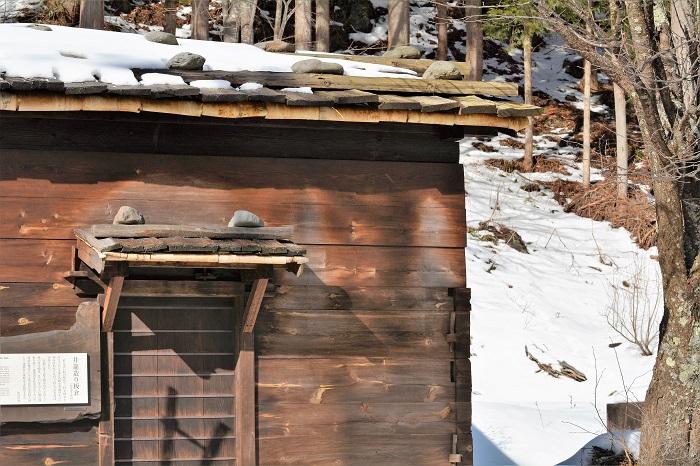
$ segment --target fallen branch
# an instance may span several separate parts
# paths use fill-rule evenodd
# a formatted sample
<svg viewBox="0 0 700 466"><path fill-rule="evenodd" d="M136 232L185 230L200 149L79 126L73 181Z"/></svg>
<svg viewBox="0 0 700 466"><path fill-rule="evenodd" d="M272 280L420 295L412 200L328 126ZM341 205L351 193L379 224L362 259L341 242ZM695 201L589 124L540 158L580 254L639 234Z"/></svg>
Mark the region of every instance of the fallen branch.
<svg viewBox="0 0 700 466"><path fill-rule="evenodd" d="M554 369L551 364L542 363L528 351L527 345L525 348L525 352L527 357L532 361L536 363L539 369L537 372L543 371L555 378L559 378L560 376L564 376L580 382L586 381L587 377L583 373L564 361L558 361L562 369Z"/></svg>

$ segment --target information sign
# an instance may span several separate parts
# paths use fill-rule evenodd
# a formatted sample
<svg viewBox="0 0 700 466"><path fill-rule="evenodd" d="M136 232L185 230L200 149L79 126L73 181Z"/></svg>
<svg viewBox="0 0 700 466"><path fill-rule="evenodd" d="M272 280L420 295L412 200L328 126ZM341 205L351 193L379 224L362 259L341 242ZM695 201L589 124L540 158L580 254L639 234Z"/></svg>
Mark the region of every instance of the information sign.
<svg viewBox="0 0 700 466"><path fill-rule="evenodd" d="M88 369L88 353L48 353L46 354L0 354L0 405L58 405L89 404Z"/></svg>

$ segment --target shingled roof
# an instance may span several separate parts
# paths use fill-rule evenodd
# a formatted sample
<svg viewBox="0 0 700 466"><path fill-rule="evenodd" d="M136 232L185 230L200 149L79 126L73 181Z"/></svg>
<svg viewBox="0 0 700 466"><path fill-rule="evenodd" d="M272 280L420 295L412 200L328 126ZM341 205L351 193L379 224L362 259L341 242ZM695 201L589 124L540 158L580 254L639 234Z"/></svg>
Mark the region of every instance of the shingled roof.
<svg viewBox="0 0 700 466"><path fill-rule="evenodd" d="M150 112L228 118L296 119L353 122L402 122L446 125L489 126L518 130L527 125L527 117L541 113L538 107L497 99L517 95L518 89L515 83L462 81L417 78L415 74L425 69L430 60L384 60L374 57L343 56L330 54L314 55L320 59L342 64L345 75L292 73L290 65L310 57L299 54L274 54L244 45L181 40L179 46L154 44L139 35L76 30L51 26L64 35L77 38L84 34L99 35L109 44L117 39L128 39L128 43L143 40L143 57L136 57L126 54L118 60L120 68L112 63L103 69L98 66L91 76L68 72L73 64L81 71L95 53L97 64L107 60L96 52L82 52L79 44L55 46L55 57L45 51L37 52L38 65L29 68L21 66L22 60L32 60L33 49L0 53L0 111L89 111ZM163 59L183 50L201 52L210 64L202 71L169 70L165 67ZM9 32L20 32L33 40L51 40L52 31L29 30L25 27L0 25L0 41ZM241 55L238 61L231 59L222 50ZM215 82L231 83L225 88L206 85ZM42 60L56 63L54 67L44 66ZM79 79L93 76L93 81ZM212 59L206 55L211 48Z"/></svg>
<svg viewBox="0 0 700 466"><path fill-rule="evenodd" d="M78 241L78 250L87 253L92 259L92 268L100 272L108 262L125 262L133 266L166 266L170 264L187 265L194 267L203 267L253 268L264 265L285 267L297 273L299 266L307 262L305 249L291 241L294 230L290 227L263 227L259 228L203 226L159 225L94 225L88 229L76 229L75 234Z"/></svg>

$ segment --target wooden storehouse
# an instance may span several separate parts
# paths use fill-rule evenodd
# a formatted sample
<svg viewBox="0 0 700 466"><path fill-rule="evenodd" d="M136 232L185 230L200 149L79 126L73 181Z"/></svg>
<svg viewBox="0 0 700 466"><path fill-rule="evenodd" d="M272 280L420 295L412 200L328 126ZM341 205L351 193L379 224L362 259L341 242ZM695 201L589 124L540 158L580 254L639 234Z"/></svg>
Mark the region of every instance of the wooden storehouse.
<svg viewBox="0 0 700 466"><path fill-rule="evenodd" d="M186 80L225 79L236 85L253 81L265 86L251 91L199 89L191 85L114 86L98 82L73 84L45 78L0 76L0 389L34 382L29 402L0 406L0 464L91 465L411 464L426 465L471 464L469 332L469 304L464 255L466 236L464 181L457 142L463 135L522 129L536 108L476 96L517 94L514 84L258 72L172 71ZM46 404L47 393L61 389L46 383L46 359L30 359L40 354L86 355L87 400ZM254 212L267 224L261 228L225 226L236 209ZM146 224L112 225L119 206L132 206L143 214ZM22 356L23 370L2 370L10 355ZM313 94L284 91L290 87L311 87ZM425 67L425 61L407 61L404 66Z"/></svg>

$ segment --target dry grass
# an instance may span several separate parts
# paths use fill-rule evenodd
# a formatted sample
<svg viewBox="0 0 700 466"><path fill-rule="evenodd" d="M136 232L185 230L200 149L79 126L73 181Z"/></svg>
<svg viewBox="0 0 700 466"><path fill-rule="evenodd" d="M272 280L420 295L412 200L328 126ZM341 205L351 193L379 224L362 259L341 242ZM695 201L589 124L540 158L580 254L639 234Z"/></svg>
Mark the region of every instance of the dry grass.
<svg viewBox="0 0 700 466"><path fill-rule="evenodd" d="M142 24L157 26L165 26L165 8L163 3L148 3L141 6L136 7L128 13L122 14L122 18L127 21L136 24L137 27ZM178 28L182 27L185 23L181 18L177 17L177 26Z"/></svg>
<svg viewBox="0 0 700 466"><path fill-rule="evenodd" d="M569 173L564 166L559 160L552 158L548 158L540 156L534 156L534 168L528 172L542 172L540 173L550 172L562 174L567 174ZM512 173L515 171L526 172L522 159L507 160L499 159L489 159L485 161L486 164L500 169L508 173Z"/></svg>
<svg viewBox="0 0 700 466"><path fill-rule="evenodd" d="M554 182L542 183L554 192L555 200L564 206L565 211L596 220L609 222L615 227L622 227L628 230L635 239L639 246L645 249L656 245L656 218L654 206L647 194L637 189L632 190L626 199L618 199L617 194L617 185L613 176L605 180L594 184L589 190L584 190L579 183L559 180Z"/></svg>

